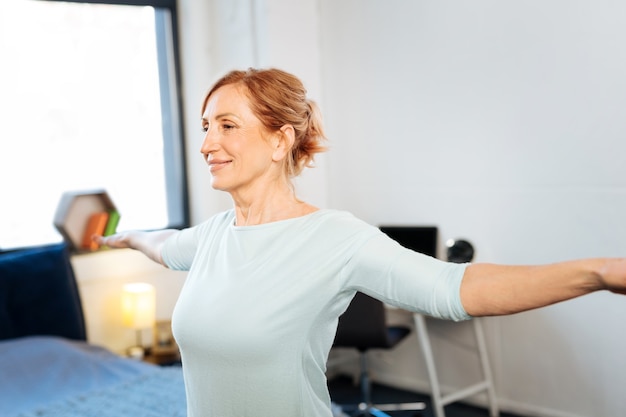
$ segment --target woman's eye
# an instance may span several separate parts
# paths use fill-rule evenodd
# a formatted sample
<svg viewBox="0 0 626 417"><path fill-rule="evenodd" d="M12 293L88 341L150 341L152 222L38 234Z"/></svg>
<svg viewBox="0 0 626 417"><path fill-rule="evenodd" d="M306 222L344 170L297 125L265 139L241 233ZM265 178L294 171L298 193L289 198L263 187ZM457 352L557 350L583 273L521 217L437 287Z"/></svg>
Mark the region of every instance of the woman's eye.
<svg viewBox="0 0 626 417"><path fill-rule="evenodd" d="M220 125L220 129L223 131L227 131L232 130L236 128L236 125L229 123L223 123ZM209 129L209 124L203 124L202 127L202 131L206 133Z"/></svg>

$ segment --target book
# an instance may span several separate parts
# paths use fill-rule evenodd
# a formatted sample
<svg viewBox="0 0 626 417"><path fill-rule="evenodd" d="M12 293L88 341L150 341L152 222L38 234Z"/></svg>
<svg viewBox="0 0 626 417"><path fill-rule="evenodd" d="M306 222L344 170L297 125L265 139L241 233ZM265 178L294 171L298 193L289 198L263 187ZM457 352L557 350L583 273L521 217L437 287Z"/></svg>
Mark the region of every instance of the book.
<svg viewBox="0 0 626 417"><path fill-rule="evenodd" d="M109 218L109 212L95 212L89 216L88 222L83 235L82 244L83 249L93 250L97 250L99 247L98 243L94 242L92 238L93 235L103 235Z"/></svg>
<svg viewBox="0 0 626 417"><path fill-rule="evenodd" d="M113 209L108 211L109 217L104 231L103 236L108 236L112 235L116 233L117 226L119 222L120 218L120 214L117 210Z"/></svg>

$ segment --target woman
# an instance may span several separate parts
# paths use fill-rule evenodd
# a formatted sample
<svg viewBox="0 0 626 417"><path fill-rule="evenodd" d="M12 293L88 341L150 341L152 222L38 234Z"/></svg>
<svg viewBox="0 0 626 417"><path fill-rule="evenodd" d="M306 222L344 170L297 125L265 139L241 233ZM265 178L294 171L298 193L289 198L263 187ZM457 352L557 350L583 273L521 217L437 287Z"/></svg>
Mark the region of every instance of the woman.
<svg viewBox="0 0 626 417"><path fill-rule="evenodd" d="M189 416L234 416L315 417L332 415L325 377L325 363L334 338L338 318L358 290L396 306L445 319L462 320L475 316L510 314L544 306L602 289L623 292L626 288L626 263L624 259L592 259L541 266L510 266L448 263L407 250L376 229L345 212L317 208L297 198L290 179L300 173L324 147L321 121L315 104L307 99L303 85L295 76L276 69L263 70L233 71L218 81L207 94L202 107L202 125L206 134L201 149L211 172L212 187L230 193L235 207L193 227L179 231L129 232L94 239L103 246L138 249L155 261L173 269L190 271L173 314L173 332L181 350L186 385Z"/></svg>

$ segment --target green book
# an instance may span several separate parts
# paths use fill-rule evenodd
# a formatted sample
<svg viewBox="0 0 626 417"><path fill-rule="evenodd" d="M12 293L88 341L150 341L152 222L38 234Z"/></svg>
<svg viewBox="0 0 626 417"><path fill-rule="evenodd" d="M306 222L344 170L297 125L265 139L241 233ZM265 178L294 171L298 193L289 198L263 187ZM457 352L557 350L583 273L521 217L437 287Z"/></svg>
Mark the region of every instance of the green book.
<svg viewBox="0 0 626 417"><path fill-rule="evenodd" d="M109 218L103 234L103 236L107 236L112 235L116 233L116 229L120 219L120 215L118 211L116 210L110 210L109 213Z"/></svg>

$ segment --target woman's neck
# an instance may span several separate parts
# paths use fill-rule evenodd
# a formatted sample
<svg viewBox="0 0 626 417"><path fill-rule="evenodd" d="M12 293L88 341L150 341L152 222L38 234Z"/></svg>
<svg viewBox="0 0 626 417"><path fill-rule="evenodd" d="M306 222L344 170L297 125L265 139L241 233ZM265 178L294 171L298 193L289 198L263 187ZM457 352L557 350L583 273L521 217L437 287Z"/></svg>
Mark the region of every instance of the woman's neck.
<svg viewBox="0 0 626 417"><path fill-rule="evenodd" d="M236 226L248 226L268 223L302 216L317 210L317 208L298 199L290 186L277 187L245 196L239 194L235 195L231 194L235 206Z"/></svg>

